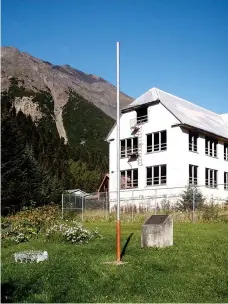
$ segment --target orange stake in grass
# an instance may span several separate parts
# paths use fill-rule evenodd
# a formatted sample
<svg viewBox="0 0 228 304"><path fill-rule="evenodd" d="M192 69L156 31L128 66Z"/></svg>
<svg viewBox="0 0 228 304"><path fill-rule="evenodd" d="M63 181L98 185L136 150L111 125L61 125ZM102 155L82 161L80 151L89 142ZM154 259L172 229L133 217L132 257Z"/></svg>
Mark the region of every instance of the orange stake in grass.
<svg viewBox="0 0 228 304"><path fill-rule="evenodd" d="M117 220L116 223L116 258L117 262L120 262L121 260L121 233L120 220Z"/></svg>

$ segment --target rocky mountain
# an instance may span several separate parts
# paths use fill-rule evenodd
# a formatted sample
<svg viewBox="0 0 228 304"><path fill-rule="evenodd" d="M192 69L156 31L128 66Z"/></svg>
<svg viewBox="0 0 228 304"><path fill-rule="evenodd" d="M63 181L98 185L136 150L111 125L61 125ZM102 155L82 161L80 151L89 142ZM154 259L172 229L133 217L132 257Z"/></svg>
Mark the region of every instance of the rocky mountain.
<svg viewBox="0 0 228 304"><path fill-rule="evenodd" d="M2 76L1 81L2 91L8 91L13 82L15 92L14 105L17 111L21 110L25 114L31 116L34 121L38 122L42 120L53 120L60 136L64 138L67 143L69 140L69 133L72 133L73 126L70 121L66 117L74 121L74 116L85 115L83 108L87 108L87 111L94 106L98 108L97 116L107 117L115 118L116 110L116 88L111 84L100 77L84 73L67 65L60 66L54 65L49 62L38 59L13 47L1 47L1 72ZM130 97L121 92L120 97L121 108L133 101ZM81 117L82 121L85 125L85 133L88 132L86 126L87 122L85 121L86 117ZM77 99L80 95L84 101L79 104ZM80 133L80 141L83 141L85 136ZM88 120L91 116L86 114ZM65 112L65 119L63 114Z"/></svg>
<svg viewBox="0 0 228 304"><path fill-rule="evenodd" d="M83 73L67 65L57 66L33 57L14 48L8 47L1 47L1 132L2 144L1 167L2 188L1 205L5 213L14 212L26 206L47 204L51 202L60 203L61 194L67 189L74 189L79 188L89 192L95 192L108 169L108 144L104 140L114 123L115 115L116 91L115 87L100 77ZM133 100L121 92L120 100L122 107Z"/></svg>

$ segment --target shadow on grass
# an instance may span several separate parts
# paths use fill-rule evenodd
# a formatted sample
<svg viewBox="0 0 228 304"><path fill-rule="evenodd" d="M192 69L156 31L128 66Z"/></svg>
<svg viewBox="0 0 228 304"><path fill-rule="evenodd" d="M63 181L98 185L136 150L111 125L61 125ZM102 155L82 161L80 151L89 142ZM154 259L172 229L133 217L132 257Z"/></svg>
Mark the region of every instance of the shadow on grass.
<svg viewBox="0 0 228 304"><path fill-rule="evenodd" d="M18 282L9 281L1 284L1 303L16 303L19 301L23 301L28 296L37 291L37 289L34 284L22 284ZM45 302L46 301L42 302L45 303Z"/></svg>
<svg viewBox="0 0 228 304"><path fill-rule="evenodd" d="M131 233L127 239L126 243L125 244L121 253L121 260L124 255L125 255L127 247L130 241L130 240L134 233Z"/></svg>

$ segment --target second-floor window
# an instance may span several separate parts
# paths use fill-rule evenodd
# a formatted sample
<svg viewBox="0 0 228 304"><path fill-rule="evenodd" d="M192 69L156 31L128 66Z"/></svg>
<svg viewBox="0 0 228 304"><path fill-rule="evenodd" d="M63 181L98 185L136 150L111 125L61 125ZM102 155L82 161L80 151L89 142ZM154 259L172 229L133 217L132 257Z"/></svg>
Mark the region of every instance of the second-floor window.
<svg viewBox="0 0 228 304"><path fill-rule="evenodd" d="M217 157L217 147L218 141L216 139L206 136L205 139L205 154L212 157Z"/></svg>
<svg viewBox="0 0 228 304"><path fill-rule="evenodd" d="M137 122L138 124L143 123L148 121L148 107L142 107L144 108L140 108L136 110L137 120Z"/></svg>
<svg viewBox="0 0 228 304"><path fill-rule="evenodd" d="M189 184L192 185L197 185L198 179L198 166L193 165L189 165Z"/></svg>
<svg viewBox="0 0 228 304"><path fill-rule="evenodd" d="M156 132L149 134L147 134L147 152L154 152L163 151L167 149L167 131L165 130L163 131Z"/></svg>
<svg viewBox="0 0 228 304"><path fill-rule="evenodd" d="M121 143L121 158L123 158L127 157L132 154L137 154L138 152L138 139L137 137L133 137L133 138L124 139L120 141Z"/></svg>
<svg viewBox="0 0 228 304"><path fill-rule="evenodd" d="M208 168L205 168L205 185L208 187L213 188L217 188L217 170L212 169Z"/></svg>
<svg viewBox="0 0 228 304"><path fill-rule="evenodd" d="M127 170L121 171L121 177L120 184L121 189L137 188L138 186L138 169L129 169L131 170Z"/></svg>
<svg viewBox="0 0 228 304"><path fill-rule="evenodd" d="M228 172L224 172L224 189L227 190L228 190Z"/></svg>
<svg viewBox="0 0 228 304"><path fill-rule="evenodd" d="M166 165L159 165L157 166L147 167L147 186L151 186L158 185L166 184L167 176L167 170Z"/></svg>
<svg viewBox="0 0 228 304"><path fill-rule="evenodd" d="M196 152L197 152L198 148L197 145L198 137L198 133L192 132L190 130L189 135L189 151Z"/></svg>
<svg viewBox="0 0 228 304"><path fill-rule="evenodd" d="M228 161L228 144L226 143L224 143L224 160Z"/></svg>

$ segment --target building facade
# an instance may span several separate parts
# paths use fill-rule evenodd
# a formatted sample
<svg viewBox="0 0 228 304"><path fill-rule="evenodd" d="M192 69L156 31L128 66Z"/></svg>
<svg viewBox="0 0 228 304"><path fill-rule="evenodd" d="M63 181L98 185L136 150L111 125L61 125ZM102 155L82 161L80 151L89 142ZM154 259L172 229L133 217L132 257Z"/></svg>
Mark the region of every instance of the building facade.
<svg viewBox="0 0 228 304"><path fill-rule="evenodd" d="M169 195L180 192L185 187L190 184L197 185L205 196L212 196L224 199L228 198L228 114L219 115L180 98L155 88L153 88L142 95L121 111L120 124L120 162L121 184L120 196L122 201L124 200L133 202L142 197L148 197L162 193L162 195ZM116 126L114 126L106 138L109 143L109 193L110 201L116 202L117 178L116 171L117 167L116 144Z"/></svg>

